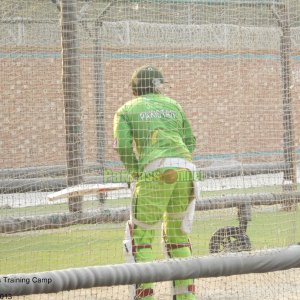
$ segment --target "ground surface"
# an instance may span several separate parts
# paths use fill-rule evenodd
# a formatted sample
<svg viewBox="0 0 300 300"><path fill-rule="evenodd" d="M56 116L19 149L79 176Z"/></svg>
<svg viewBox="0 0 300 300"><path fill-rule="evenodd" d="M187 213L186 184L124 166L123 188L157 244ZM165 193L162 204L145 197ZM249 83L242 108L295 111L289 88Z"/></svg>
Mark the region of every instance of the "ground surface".
<svg viewBox="0 0 300 300"><path fill-rule="evenodd" d="M202 300L296 300L300 299L300 269L292 269L290 270L270 273L242 275L225 277L200 279L196 279L197 299ZM85 299L90 300L94 299L109 300L128 300L128 295L127 286L117 286L115 287L104 287L98 288L77 290L55 294L50 294L23 296L15 297L12 299L25 300L39 300L80 299ZM156 283L156 299L161 300L171 300L170 283Z"/></svg>

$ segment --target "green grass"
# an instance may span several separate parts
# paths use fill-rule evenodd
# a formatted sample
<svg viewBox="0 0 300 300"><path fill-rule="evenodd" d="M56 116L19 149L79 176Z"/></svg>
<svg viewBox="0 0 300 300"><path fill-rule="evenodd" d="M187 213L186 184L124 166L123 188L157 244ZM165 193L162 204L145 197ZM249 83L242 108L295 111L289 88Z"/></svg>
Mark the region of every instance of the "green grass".
<svg viewBox="0 0 300 300"><path fill-rule="evenodd" d="M27 272L34 272L97 265L124 263L122 244L124 233L124 223L114 224L108 223L106 224L99 224L79 225L57 229L47 230L41 230L12 234L0 234L0 274L5 274ZM295 242L300 242L300 210L289 213L277 210L272 210L268 207L258 207L252 209L253 214L252 219L249 223L247 231L254 249L260 249L286 246ZM190 235L193 246L193 255L207 255L209 242L213 233L221 227L230 226L238 226L237 211L233 209L202 211L196 213L192 234ZM11 216L37 215L58 212L67 211L67 204L59 204L42 206L0 210L0 219ZM203 197L225 194L238 194L280 191L281 187L275 186L237 190L237 189L203 193ZM160 238L156 238L153 247L158 259L163 259L163 253ZM130 205L130 199L119 199L117 200L108 200L109 207ZM92 209L99 206L99 201L88 201L84 203L85 209Z"/></svg>
<svg viewBox="0 0 300 300"><path fill-rule="evenodd" d="M4 274L22 272L34 272L55 269L62 269L72 267L79 267L109 263L117 263L121 262L122 250L120 244L123 238L123 227L119 224L108 224L102 225L97 225L75 226L54 230L39 231L0 236L0 273Z"/></svg>
<svg viewBox="0 0 300 300"><path fill-rule="evenodd" d="M74 226L55 230L37 231L14 234L0 235L0 273L4 274L24 272L34 272L67 268L121 263L124 262L122 247L122 243L124 232L124 223L119 224L103 224ZM253 219L249 224L247 232L255 249L286 246L300 239L300 215L299 210L296 212L254 212ZM225 226L233 226L238 225L234 211L226 210L222 211L218 210L214 212L197 212L191 237L194 255L207 255L209 241L213 233L218 229ZM158 259L162 259L163 256L159 238L157 238L153 247ZM223 215L221 219L219 215Z"/></svg>

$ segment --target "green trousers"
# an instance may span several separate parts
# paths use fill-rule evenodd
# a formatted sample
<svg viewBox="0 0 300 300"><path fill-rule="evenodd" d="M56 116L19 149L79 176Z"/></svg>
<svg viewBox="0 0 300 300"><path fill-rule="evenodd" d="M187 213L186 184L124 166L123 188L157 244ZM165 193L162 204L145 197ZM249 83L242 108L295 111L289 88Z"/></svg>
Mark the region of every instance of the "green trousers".
<svg viewBox="0 0 300 300"><path fill-rule="evenodd" d="M171 168L164 168L141 176L137 182L133 200L132 214L139 225L134 224L133 233L133 243L135 247L134 257L136 262L142 262L153 261L155 258L151 247L155 234L155 229L151 228L151 225L159 224L160 221L163 221L164 240L169 258L185 258L191 256L191 248L188 236L181 231L182 215L186 210L192 196L193 190L193 175L188 169ZM193 288L193 279L177 280L172 284L176 288L182 289ZM191 292L184 292L173 297L173 299L180 300L191 300L196 299L194 294ZM153 289L153 283L145 283L138 286L139 289ZM153 300L153 296L140 297L144 300Z"/></svg>

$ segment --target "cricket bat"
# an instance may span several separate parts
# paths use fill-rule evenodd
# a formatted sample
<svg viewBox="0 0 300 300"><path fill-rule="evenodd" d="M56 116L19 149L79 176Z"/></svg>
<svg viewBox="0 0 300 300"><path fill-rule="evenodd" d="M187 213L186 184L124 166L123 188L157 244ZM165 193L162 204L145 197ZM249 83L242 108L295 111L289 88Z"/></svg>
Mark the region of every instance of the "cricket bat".
<svg viewBox="0 0 300 300"><path fill-rule="evenodd" d="M124 189L128 189L128 184L126 183L108 183L104 184L82 184L66 188L62 190L47 195L47 199L50 201L54 201L56 200L70 197L88 195L95 194Z"/></svg>

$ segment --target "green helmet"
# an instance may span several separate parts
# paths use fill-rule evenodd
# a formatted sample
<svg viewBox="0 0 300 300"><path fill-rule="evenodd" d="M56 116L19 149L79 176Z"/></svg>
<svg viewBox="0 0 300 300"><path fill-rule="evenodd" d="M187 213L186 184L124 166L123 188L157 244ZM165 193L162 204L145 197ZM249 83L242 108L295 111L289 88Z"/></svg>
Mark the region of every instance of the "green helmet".
<svg viewBox="0 0 300 300"><path fill-rule="evenodd" d="M143 95L151 93L159 93L159 87L164 81L162 73L155 67L151 66L143 66L135 71L133 74L131 81L132 90L135 96L136 95Z"/></svg>

